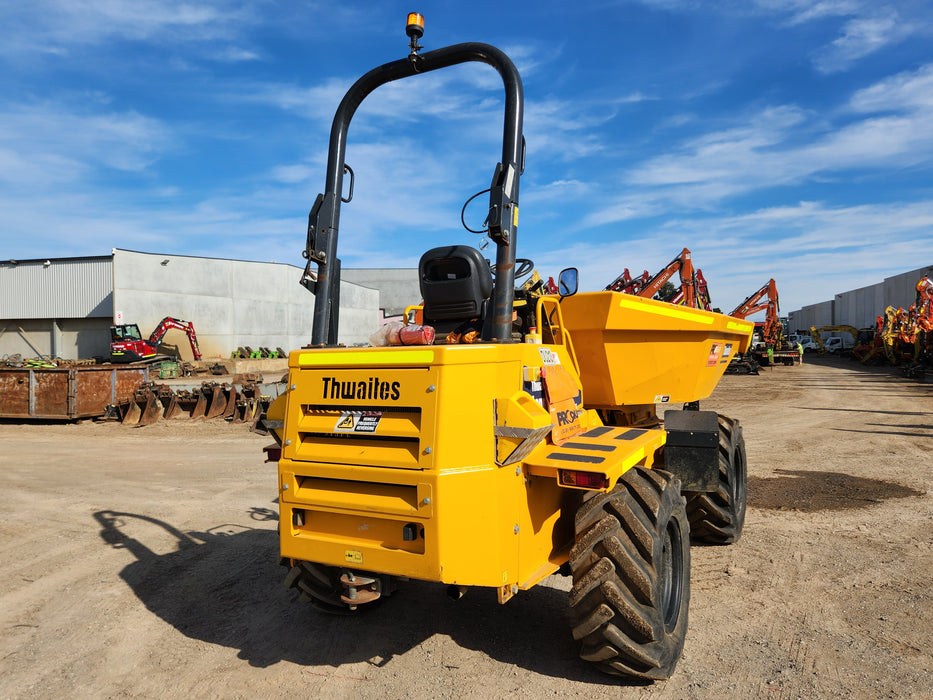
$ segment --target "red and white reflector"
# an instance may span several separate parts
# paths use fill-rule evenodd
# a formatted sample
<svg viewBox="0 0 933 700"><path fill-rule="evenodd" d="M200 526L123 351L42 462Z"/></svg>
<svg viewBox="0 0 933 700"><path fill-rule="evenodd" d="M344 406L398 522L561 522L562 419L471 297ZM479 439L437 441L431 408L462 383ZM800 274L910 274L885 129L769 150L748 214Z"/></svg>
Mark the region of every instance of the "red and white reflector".
<svg viewBox="0 0 933 700"><path fill-rule="evenodd" d="M566 470L559 470L560 483L564 485L590 489L605 489L608 485L608 479L604 474L586 471Z"/></svg>

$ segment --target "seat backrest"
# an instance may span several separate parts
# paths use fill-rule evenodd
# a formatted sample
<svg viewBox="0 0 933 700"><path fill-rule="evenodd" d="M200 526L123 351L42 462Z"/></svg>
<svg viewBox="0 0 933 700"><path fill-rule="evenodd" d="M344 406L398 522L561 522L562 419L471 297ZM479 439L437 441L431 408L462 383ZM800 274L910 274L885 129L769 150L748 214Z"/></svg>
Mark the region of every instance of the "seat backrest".
<svg viewBox="0 0 933 700"><path fill-rule="evenodd" d="M487 262L476 248L463 245L456 245L431 249L424 254L419 263L420 288L424 302L423 316L426 323L450 320L465 321L483 317L484 303L491 295L493 288L493 278Z"/></svg>

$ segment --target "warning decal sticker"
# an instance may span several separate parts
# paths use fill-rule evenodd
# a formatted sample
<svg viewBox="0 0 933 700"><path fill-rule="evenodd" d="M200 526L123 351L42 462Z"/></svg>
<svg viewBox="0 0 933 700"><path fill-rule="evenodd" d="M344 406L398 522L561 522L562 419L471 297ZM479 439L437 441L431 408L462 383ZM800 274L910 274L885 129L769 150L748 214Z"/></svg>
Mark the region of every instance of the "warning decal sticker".
<svg viewBox="0 0 933 700"><path fill-rule="evenodd" d="M706 365L708 367L712 367L717 365L722 354L723 350L723 343L713 343L710 351Z"/></svg>
<svg viewBox="0 0 933 700"><path fill-rule="evenodd" d="M342 413L340 418L334 427L334 432L351 433L375 433L383 415L381 411L360 412L350 411Z"/></svg>
<svg viewBox="0 0 933 700"><path fill-rule="evenodd" d="M361 551L355 550L345 550L345 561L349 563L358 564L363 564L363 555Z"/></svg>
<svg viewBox="0 0 933 700"><path fill-rule="evenodd" d="M557 354L550 349L545 347L541 347L538 349L544 365L548 366L553 365L561 365L560 360Z"/></svg>

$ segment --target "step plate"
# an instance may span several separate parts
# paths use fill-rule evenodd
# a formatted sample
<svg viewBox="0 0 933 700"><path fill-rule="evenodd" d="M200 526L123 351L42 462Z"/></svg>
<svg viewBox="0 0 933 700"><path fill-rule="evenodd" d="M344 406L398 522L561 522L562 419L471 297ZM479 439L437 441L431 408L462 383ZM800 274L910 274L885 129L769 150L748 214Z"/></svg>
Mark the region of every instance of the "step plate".
<svg viewBox="0 0 933 700"><path fill-rule="evenodd" d="M653 465L656 452L666 441L666 432L662 429L647 429L604 426L592 429L567 441L560 446L546 444L535 450L524 462L529 473L536 476L547 476L560 479L560 470L586 471L603 474L611 487L621 475L633 466L643 464L649 467Z"/></svg>

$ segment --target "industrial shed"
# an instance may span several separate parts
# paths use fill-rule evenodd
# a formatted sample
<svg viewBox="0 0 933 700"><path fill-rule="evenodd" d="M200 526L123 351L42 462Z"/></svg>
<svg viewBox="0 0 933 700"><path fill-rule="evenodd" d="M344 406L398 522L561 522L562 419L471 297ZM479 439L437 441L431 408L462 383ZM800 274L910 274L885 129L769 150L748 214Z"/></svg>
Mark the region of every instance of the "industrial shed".
<svg viewBox="0 0 933 700"><path fill-rule="evenodd" d="M137 323L145 336L167 315L193 322L204 359L227 357L240 346L295 349L309 342L313 308L313 297L298 282L303 271L292 265L156 254L113 249L110 256L3 261L0 265L0 356L18 353L26 357L43 355L74 359L108 355L111 323ZM340 342L348 345L363 343L379 324L379 291L343 280L340 292ZM191 351L184 334L171 330L162 342L169 348L176 346L182 358L191 359Z"/></svg>
<svg viewBox="0 0 933 700"><path fill-rule="evenodd" d="M341 270L341 279L370 288L379 290L380 296L380 307L385 317L397 317L402 315L407 307L421 302L418 268L381 269L377 268L354 268Z"/></svg>
<svg viewBox="0 0 933 700"><path fill-rule="evenodd" d="M812 326L835 325L848 325L858 328L874 327L877 316L882 314L887 306L906 308L915 301L917 282L924 276L933 274L933 264L886 278L879 283L837 294L833 299L806 306L799 310L790 312L788 318L788 327L792 332L808 329Z"/></svg>

